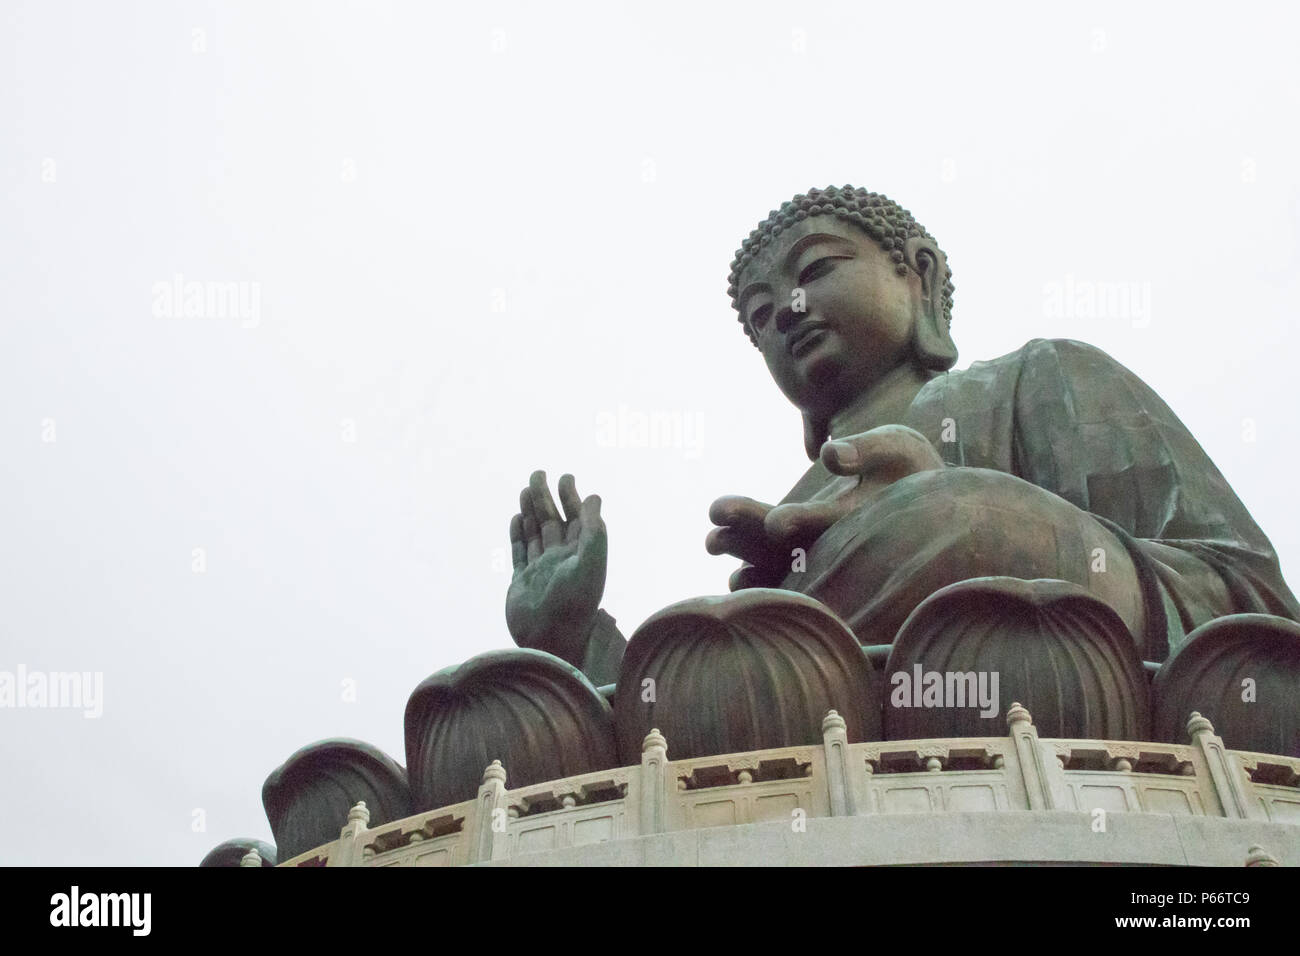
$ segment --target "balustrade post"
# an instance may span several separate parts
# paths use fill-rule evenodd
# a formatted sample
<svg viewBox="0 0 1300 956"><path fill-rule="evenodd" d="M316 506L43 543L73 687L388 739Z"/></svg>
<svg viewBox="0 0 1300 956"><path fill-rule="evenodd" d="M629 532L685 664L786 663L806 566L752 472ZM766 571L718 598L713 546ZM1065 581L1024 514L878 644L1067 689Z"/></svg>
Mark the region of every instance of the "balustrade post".
<svg viewBox="0 0 1300 956"><path fill-rule="evenodd" d="M505 802L507 772L499 760L493 760L485 770L476 800L475 829L469 853L469 862L484 862L502 858L508 855L508 819Z"/></svg>
<svg viewBox="0 0 1300 956"><path fill-rule="evenodd" d="M850 767L846 723L836 710L831 709L823 720L822 726L827 786L831 816L854 816L858 802L856 798L857 780Z"/></svg>
<svg viewBox="0 0 1300 956"><path fill-rule="evenodd" d="M640 836L665 832L666 826L666 805L668 798L668 768L666 739L656 728L644 737L640 773L639 790L640 810L639 814Z"/></svg>
<svg viewBox="0 0 1300 956"><path fill-rule="evenodd" d="M1030 810L1055 810L1057 803L1054 793L1053 782L1059 778L1062 789L1064 784L1061 768L1053 759L1050 768L1029 711L1018 703L1013 703L1007 714L1007 721Z"/></svg>
<svg viewBox="0 0 1300 956"><path fill-rule="evenodd" d="M1198 749L1207 766L1211 783L1222 809L1222 815L1229 818L1248 819L1261 816L1252 805L1246 774L1239 761L1228 751L1223 742L1215 733L1211 721L1194 711L1188 720L1187 731L1193 743Z"/></svg>
<svg viewBox="0 0 1300 956"><path fill-rule="evenodd" d="M362 865L364 841L370 817L370 813L364 801L359 801L349 810L346 822L340 833L340 837L329 850L326 863L326 867L350 867Z"/></svg>

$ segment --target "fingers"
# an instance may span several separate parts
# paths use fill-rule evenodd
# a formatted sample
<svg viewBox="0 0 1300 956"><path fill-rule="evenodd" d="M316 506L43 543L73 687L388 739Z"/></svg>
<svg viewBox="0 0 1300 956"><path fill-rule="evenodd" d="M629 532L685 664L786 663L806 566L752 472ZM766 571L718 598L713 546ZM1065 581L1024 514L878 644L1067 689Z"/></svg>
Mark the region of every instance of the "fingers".
<svg viewBox="0 0 1300 956"><path fill-rule="evenodd" d="M832 440L823 444L820 454L821 462L832 474L843 475L856 475L861 462L861 456L856 443L846 440Z"/></svg>
<svg viewBox="0 0 1300 956"><path fill-rule="evenodd" d="M730 527L716 527L707 532L705 544L706 550L710 555L721 555L733 553L732 549L740 544L740 533Z"/></svg>
<svg viewBox="0 0 1300 956"><path fill-rule="evenodd" d="M563 539L563 524L547 484L545 471L537 470L532 473L529 484L536 520L540 529L543 550L560 543Z"/></svg>
<svg viewBox="0 0 1300 956"><path fill-rule="evenodd" d="M705 546L708 553L715 555L731 555L753 564L762 564L770 560L771 543L767 538L761 527L730 526L714 528L706 536Z"/></svg>
<svg viewBox="0 0 1300 956"><path fill-rule="evenodd" d="M716 525L761 527L763 521L772 506L744 496L724 496L714 501L709 510L709 518Z"/></svg>
<svg viewBox="0 0 1300 956"><path fill-rule="evenodd" d="M569 543L575 542L579 538L582 526L581 517L582 502L578 494L573 476L565 473L560 479L558 486L558 490L565 517L564 530L564 542Z"/></svg>
<svg viewBox="0 0 1300 956"><path fill-rule="evenodd" d="M549 521L560 521L560 516L547 484L546 474L544 470L535 470L529 478L529 489L531 493L538 522L542 525Z"/></svg>
<svg viewBox="0 0 1300 956"><path fill-rule="evenodd" d="M769 586L770 582L768 574L756 566L747 563L743 565L732 574L729 579L729 587L732 592L749 588Z"/></svg>
<svg viewBox="0 0 1300 956"><path fill-rule="evenodd" d="M588 579L599 582L602 590L604 579L608 545L605 526L600 514L601 500L598 495L592 495L582 501L579 522L580 528L577 547L579 567Z"/></svg>
<svg viewBox="0 0 1300 956"><path fill-rule="evenodd" d="M526 488L520 492L520 502L523 536L526 543L526 557L529 562L535 559L543 552L540 530L535 514L532 495L530 489Z"/></svg>
<svg viewBox="0 0 1300 956"><path fill-rule="evenodd" d="M527 546L524 531L522 514L517 514L510 521L510 537L513 565L514 570L519 571L527 565Z"/></svg>
<svg viewBox="0 0 1300 956"><path fill-rule="evenodd" d="M582 503L577 491L573 474L563 474L560 479L558 485L558 492L563 509L566 521L573 522L580 517Z"/></svg>
<svg viewBox="0 0 1300 956"><path fill-rule="evenodd" d="M771 543L767 537L763 523L772 506L744 496L724 496L714 501L709 510L709 517L717 526L706 535L705 547L708 552L715 555L729 554L755 565L763 565L771 560Z"/></svg>
<svg viewBox="0 0 1300 956"><path fill-rule="evenodd" d="M593 494L582 501L580 508L580 523L579 542L583 545L592 540L599 534L604 532L604 524L601 515L601 496Z"/></svg>
<svg viewBox="0 0 1300 956"><path fill-rule="evenodd" d="M544 470L537 470L531 474L528 487L522 490L520 497L519 534L525 562L530 561L553 546L578 541L581 537L585 526L584 515L590 512L599 524L600 498L583 501L579 496L574 478L571 474L562 475L557 488L564 515L563 519L551 495ZM514 554L514 540L512 536L512 558Z"/></svg>
<svg viewBox="0 0 1300 956"><path fill-rule="evenodd" d="M781 505L769 512L764 526L769 538L788 547L798 546L812 542L852 509L854 502L851 497L840 497L833 499Z"/></svg>
<svg viewBox="0 0 1300 956"><path fill-rule="evenodd" d="M734 571L729 577L729 589L733 592L744 589L745 572L753 569L751 565L746 564Z"/></svg>
<svg viewBox="0 0 1300 956"><path fill-rule="evenodd" d="M561 523L557 520L549 520L541 525L541 541L543 551L562 543L564 539L564 529Z"/></svg>
<svg viewBox="0 0 1300 956"><path fill-rule="evenodd" d="M826 442L821 449L821 461L830 472L843 476L864 476L868 474L898 478L927 468L942 467L943 461L927 439L914 429L899 425L886 425L858 434Z"/></svg>

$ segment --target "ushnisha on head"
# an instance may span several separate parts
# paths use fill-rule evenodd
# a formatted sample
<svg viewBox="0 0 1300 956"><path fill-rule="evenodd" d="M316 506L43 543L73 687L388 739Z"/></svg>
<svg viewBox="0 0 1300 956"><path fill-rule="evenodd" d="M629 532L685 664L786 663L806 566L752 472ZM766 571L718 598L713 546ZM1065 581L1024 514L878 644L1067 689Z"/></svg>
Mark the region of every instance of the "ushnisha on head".
<svg viewBox="0 0 1300 956"><path fill-rule="evenodd" d="M907 273L904 249L907 238L924 238L934 242L933 237L912 217L911 213L882 194L870 192L860 187L846 185L842 187L812 188L805 194L799 194L768 214L742 243L731 263L728 290L734 308L739 309L740 277L757 253L773 242L787 228L811 216L831 215L854 224L878 243L896 265L896 272L901 276ZM946 264L946 255L940 253L944 260L943 311L946 325L950 328L953 291L952 273ZM757 346L756 336L742 315L738 318L751 340Z"/></svg>
<svg viewBox="0 0 1300 956"><path fill-rule="evenodd" d="M809 190L772 211L741 245L731 266L729 292L744 330L763 355L771 375L788 398L804 412L808 448L825 437L825 425L837 413L897 387L900 377L923 380L952 367L958 356L950 335L953 285L945 254L909 212L882 195L849 186Z"/></svg>

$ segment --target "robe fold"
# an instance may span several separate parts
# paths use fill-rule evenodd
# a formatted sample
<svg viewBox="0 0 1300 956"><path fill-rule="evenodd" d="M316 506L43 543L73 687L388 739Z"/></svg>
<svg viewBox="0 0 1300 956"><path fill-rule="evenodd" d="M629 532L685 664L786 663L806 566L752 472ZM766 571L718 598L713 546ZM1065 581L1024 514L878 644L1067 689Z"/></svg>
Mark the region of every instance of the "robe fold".
<svg viewBox="0 0 1300 956"><path fill-rule="evenodd" d="M1300 621L1300 606L1284 581L1273 547L1200 445L1157 394L1129 370L1097 348L1067 339L1034 339L1015 352L935 377L920 390L902 423L926 435L949 466L1000 471L1047 490L1092 516L1122 543L1132 560L1145 609L1145 635L1138 635L1148 659L1162 660L1196 627L1218 616L1259 611ZM804 500L833 476L817 462L785 500ZM1008 573L991 566L987 574ZM923 552L925 540L912 543Z"/></svg>

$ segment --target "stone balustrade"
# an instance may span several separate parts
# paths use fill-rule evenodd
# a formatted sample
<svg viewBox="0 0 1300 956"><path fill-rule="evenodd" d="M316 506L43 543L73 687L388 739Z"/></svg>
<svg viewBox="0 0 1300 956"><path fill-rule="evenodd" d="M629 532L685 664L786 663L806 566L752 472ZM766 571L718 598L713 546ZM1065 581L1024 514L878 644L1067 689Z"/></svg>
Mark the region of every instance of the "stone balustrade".
<svg viewBox="0 0 1300 956"><path fill-rule="evenodd" d="M647 848L660 847L658 862L698 862L691 844L669 838L690 831L782 823L795 835L813 829L830 836L828 818L857 818L825 851L841 852L844 838L867 840L866 817L895 835L912 832L924 819L929 833L954 835L897 862L981 862L979 826L1014 822L1040 850L1034 858L1089 862L1223 862L1222 849L1196 850L1199 830L1191 830L1182 852L1168 850L1170 818L1204 818L1230 827L1233 840L1246 841L1234 859L1237 865L1276 865L1278 857L1300 864L1300 759L1228 750L1199 713L1188 721L1189 744L1039 738L1029 713L1017 703L1008 711L1008 736L848 743L843 719L833 710L824 719L822 744L670 761L667 742L657 730L645 736L641 763L508 790L508 768L495 761L486 769L476 798L369 829L365 804L354 806L338 840L285 861L280 866L447 866L493 862L619 862L613 857L583 852L598 845L646 839L631 862L645 862ZM1116 844L1095 853L1074 831L1105 832L1122 817ZM1001 836L1002 860L1031 856ZM996 817L1012 810L1035 816ZM1023 828L1044 827L1041 839ZM951 845L969 837L974 847Z"/></svg>

